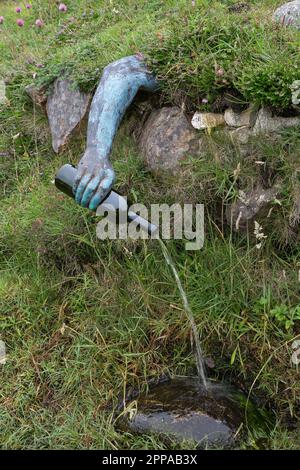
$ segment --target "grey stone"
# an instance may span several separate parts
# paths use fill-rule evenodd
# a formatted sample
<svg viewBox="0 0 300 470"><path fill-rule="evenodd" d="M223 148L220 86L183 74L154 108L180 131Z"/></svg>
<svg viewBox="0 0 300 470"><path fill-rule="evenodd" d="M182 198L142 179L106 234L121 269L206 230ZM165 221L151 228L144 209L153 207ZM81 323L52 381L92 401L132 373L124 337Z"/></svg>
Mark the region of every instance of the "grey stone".
<svg viewBox="0 0 300 470"><path fill-rule="evenodd" d="M240 127L236 129L230 131L230 135L238 144L242 145L246 145L248 144L250 139L253 135L253 132L249 127L245 126L244 127Z"/></svg>
<svg viewBox="0 0 300 470"><path fill-rule="evenodd" d="M0 79L0 105L6 104L7 100L8 102L6 95L6 88L4 80Z"/></svg>
<svg viewBox="0 0 300 470"><path fill-rule="evenodd" d="M44 111L45 111L45 107L47 102L47 97L44 88L38 88L34 85L32 84L25 87L25 91L35 105L40 109Z"/></svg>
<svg viewBox="0 0 300 470"><path fill-rule="evenodd" d="M257 115L258 110L256 106L252 105L253 106L249 106L249 108L244 111L240 113L236 112L231 108L227 109L224 116L226 124L231 127L238 127L236 128L247 126L247 127L251 127L254 125Z"/></svg>
<svg viewBox="0 0 300 470"><path fill-rule="evenodd" d="M273 16L275 20L276 21L280 23L284 26L292 26L298 29L300 29L300 0L296 0L284 4L278 8L275 12Z"/></svg>
<svg viewBox="0 0 300 470"><path fill-rule="evenodd" d="M52 138L52 145L55 152L59 153L67 142L70 137L83 121L87 113L90 101L90 95L73 89L71 81L58 78L55 82L53 89L47 100L47 112Z"/></svg>
<svg viewBox="0 0 300 470"><path fill-rule="evenodd" d="M200 147L201 141L196 131L192 128L185 115L179 107L165 107L161 109L152 111L149 118L146 122L139 139L139 145L145 161L148 167L154 171L165 170L172 171L179 167L180 161L189 155L194 155L200 152Z"/></svg>
<svg viewBox="0 0 300 470"><path fill-rule="evenodd" d="M293 105L297 105L296 106L300 104L300 80L296 80L292 83L291 87L292 95L292 101Z"/></svg>
<svg viewBox="0 0 300 470"><path fill-rule="evenodd" d="M286 128L300 125L300 116L292 117L289 118L285 117L281 117L277 116L273 117L271 111L267 108L261 108L258 114L256 122L254 126L253 131L254 135L262 133L272 133L280 131Z"/></svg>
<svg viewBox="0 0 300 470"><path fill-rule="evenodd" d="M208 113L196 112L193 117L191 122L193 127L196 129L201 130L209 129L224 125L225 125L225 121L224 116L223 114L212 113Z"/></svg>
<svg viewBox="0 0 300 470"><path fill-rule="evenodd" d="M208 391L201 386L198 379L194 377L182 378L178 377L166 383L162 383L151 389L148 394L141 394L132 405L125 403L128 405L117 422L117 427L123 431L138 434L150 433L171 438L178 442L186 441L192 441L200 447L212 446L219 446L226 447L234 445L242 436L245 429L251 429L255 426L257 430L264 429L269 421L267 414L257 408L240 392L232 387L222 384L211 384Z"/></svg>
<svg viewBox="0 0 300 470"><path fill-rule="evenodd" d="M269 189L265 189L259 186L253 190L246 193L240 192L240 197L234 203L229 205L226 210L226 214L227 222L237 231L247 229L251 223L253 223L255 219L259 217L261 218L267 215L270 208L270 204L275 200L280 189L277 185Z"/></svg>

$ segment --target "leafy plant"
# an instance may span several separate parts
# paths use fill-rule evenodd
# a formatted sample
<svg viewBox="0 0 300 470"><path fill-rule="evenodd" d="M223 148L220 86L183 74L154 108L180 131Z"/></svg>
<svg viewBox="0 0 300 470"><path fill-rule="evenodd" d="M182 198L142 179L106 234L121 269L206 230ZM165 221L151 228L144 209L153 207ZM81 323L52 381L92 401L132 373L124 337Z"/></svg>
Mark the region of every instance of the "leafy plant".
<svg viewBox="0 0 300 470"><path fill-rule="evenodd" d="M276 306L270 311L271 315L275 318L277 322L284 326L286 330L290 330L294 325L296 320L300 320L300 305L295 306L297 307L290 308L286 306L288 305L282 304Z"/></svg>

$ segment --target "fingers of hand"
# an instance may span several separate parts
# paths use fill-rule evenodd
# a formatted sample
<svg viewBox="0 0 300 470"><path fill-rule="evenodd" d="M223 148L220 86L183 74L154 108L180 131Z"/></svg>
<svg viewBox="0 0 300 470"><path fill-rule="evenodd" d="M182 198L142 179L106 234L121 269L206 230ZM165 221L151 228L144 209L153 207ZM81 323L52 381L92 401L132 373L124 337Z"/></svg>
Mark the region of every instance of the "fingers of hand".
<svg viewBox="0 0 300 470"><path fill-rule="evenodd" d="M106 176L101 182L97 191L91 199L89 204L89 208L92 210L96 210L99 205L103 199L109 191L110 190L114 180L115 175L113 170L109 169L105 172Z"/></svg>
<svg viewBox="0 0 300 470"><path fill-rule="evenodd" d="M75 196L80 182L82 179L85 173L81 171L77 171L77 173L74 181L73 188L72 187L73 191L74 196Z"/></svg>
<svg viewBox="0 0 300 470"><path fill-rule="evenodd" d="M104 190L110 189L114 181L115 177L115 175L114 170L110 169L107 169L105 172L105 178L102 180L101 185Z"/></svg>
<svg viewBox="0 0 300 470"><path fill-rule="evenodd" d="M84 207L88 207L90 201L99 185L100 181L103 176L103 171L101 171L98 175L91 179L86 188L83 194L81 201L81 205Z"/></svg>
<svg viewBox="0 0 300 470"><path fill-rule="evenodd" d="M77 187L75 195L75 201L79 204L81 204L81 200L84 192L91 178L91 176L89 175L84 175L80 180L80 181Z"/></svg>

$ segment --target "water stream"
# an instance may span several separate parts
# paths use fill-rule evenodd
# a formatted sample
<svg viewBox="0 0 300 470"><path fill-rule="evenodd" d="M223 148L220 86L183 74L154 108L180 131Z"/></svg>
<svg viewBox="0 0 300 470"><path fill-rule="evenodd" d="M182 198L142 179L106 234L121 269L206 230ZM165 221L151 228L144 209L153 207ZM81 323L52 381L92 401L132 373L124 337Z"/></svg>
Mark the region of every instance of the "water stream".
<svg viewBox="0 0 300 470"><path fill-rule="evenodd" d="M191 326L192 335L195 347L195 356L198 375L203 385L207 390L208 386L208 382L206 376L204 360L201 346L198 332L193 313L188 302L186 294L183 287L174 263L164 242L159 238L159 242L165 259L167 263L171 269L183 302L184 310L187 316Z"/></svg>

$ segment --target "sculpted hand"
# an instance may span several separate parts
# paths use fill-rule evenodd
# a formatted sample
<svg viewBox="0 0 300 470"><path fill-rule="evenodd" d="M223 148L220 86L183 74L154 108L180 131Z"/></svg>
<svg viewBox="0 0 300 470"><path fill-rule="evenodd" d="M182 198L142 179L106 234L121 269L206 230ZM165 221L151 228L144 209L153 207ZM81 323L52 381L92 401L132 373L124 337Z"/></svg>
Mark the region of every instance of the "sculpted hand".
<svg viewBox="0 0 300 470"><path fill-rule="evenodd" d="M95 211L103 199L111 189L115 178L115 173L108 159L100 159L97 156L95 151L86 150L85 154L79 162L77 175L73 189L75 200L78 204Z"/></svg>

